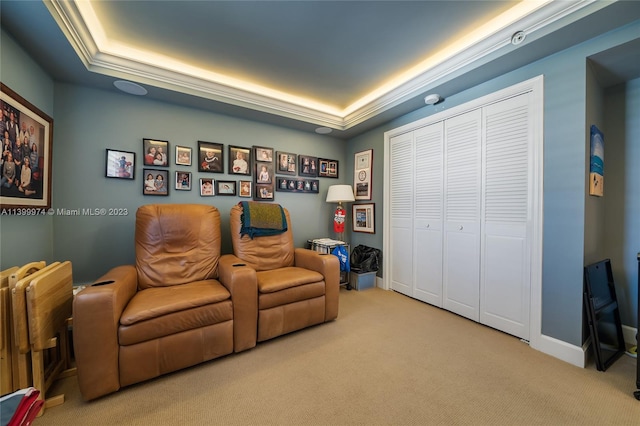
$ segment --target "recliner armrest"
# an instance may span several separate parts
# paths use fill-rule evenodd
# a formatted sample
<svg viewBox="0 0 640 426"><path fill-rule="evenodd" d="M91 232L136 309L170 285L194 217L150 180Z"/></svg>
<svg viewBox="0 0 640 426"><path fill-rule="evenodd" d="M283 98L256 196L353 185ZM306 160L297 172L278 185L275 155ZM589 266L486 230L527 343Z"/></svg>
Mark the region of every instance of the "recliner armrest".
<svg viewBox="0 0 640 426"><path fill-rule="evenodd" d="M325 321L329 321L334 319L338 316L340 280L340 263L339 258L331 254L323 254L309 249L301 248L295 248L295 266L319 272L324 276L325 284Z"/></svg>
<svg viewBox="0 0 640 426"><path fill-rule="evenodd" d="M257 335L258 305L258 296L256 270L248 266L239 258L231 254L221 256L218 263L219 281L230 291L233 304L234 322L234 352L238 352L252 348L256 345Z"/></svg>
<svg viewBox="0 0 640 426"><path fill-rule="evenodd" d="M119 373L119 348L118 333L120 318L125 308L137 291L137 273L134 265L127 265L114 268L97 280L96 285L87 287L76 295L73 302L73 331L74 351L77 367L78 380L81 393L85 400L90 400L109 393L116 391L120 388Z"/></svg>

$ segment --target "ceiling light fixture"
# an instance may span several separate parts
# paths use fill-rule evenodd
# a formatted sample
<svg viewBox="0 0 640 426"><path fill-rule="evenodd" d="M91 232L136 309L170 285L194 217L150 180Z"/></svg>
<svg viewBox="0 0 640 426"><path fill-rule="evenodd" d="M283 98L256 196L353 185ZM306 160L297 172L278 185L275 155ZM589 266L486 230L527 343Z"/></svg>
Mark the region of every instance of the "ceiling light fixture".
<svg viewBox="0 0 640 426"><path fill-rule="evenodd" d="M439 102L440 102L442 98L437 94L428 94L424 99L425 104L428 105L434 105Z"/></svg>
<svg viewBox="0 0 640 426"><path fill-rule="evenodd" d="M145 95L148 93L147 89L139 85L139 84L124 80L117 80L112 84L118 89L126 93L134 95L141 96Z"/></svg>
<svg viewBox="0 0 640 426"><path fill-rule="evenodd" d="M328 127L319 127L315 129L315 132L319 134L328 134L332 132L334 130Z"/></svg>

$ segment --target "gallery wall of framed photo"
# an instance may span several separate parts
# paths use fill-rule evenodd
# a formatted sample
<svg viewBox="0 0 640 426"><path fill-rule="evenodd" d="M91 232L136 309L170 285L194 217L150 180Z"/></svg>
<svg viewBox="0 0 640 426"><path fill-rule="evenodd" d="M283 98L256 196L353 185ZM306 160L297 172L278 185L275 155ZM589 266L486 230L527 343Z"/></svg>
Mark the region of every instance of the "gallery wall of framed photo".
<svg viewBox="0 0 640 426"><path fill-rule="evenodd" d="M276 151L271 147L257 145L245 146L209 141L197 140L195 149L182 143L176 145L172 151L170 140L144 137L142 141L142 174L141 193L147 196L168 196L172 187L175 191L188 192L196 187L201 197L226 196L233 196L241 198L251 198L257 201L274 201L276 192L319 194L320 190L321 178L339 179L339 161L310 155L284 151ZM136 179L136 152L106 148L105 177L132 181ZM170 171L172 163L179 169ZM209 174L221 175L219 179Z"/></svg>

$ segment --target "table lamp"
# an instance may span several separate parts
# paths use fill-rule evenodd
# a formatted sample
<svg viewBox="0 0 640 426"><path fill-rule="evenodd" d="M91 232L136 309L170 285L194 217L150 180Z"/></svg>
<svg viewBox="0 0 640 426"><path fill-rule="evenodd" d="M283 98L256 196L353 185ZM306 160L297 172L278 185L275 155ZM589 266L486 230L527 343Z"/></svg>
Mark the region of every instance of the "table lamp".
<svg viewBox="0 0 640 426"><path fill-rule="evenodd" d="M346 218L346 212L342 205L343 202L352 202L356 200L351 185L333 185L329 187L327 194L326 202L331 203L339 203L334 213L334 218L333 222L334 226L334 230L338 235L338 240L343 241L344 230Z"/></svg>

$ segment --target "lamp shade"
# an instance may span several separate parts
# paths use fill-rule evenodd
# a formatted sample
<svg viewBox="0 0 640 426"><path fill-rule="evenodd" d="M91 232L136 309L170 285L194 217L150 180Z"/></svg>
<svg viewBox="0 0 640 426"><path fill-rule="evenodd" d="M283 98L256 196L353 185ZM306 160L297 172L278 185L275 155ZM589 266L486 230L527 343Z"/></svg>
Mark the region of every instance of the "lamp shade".
<svg viewBox="0 0 640 426"><path fill-rule="evenodd" d="M352 187L349 185L333 185L329 187L327 194L326 202L332 203L333 202L351 202L355 201L355 199Z"/></svg>

